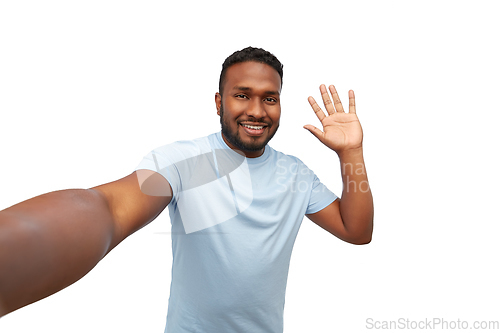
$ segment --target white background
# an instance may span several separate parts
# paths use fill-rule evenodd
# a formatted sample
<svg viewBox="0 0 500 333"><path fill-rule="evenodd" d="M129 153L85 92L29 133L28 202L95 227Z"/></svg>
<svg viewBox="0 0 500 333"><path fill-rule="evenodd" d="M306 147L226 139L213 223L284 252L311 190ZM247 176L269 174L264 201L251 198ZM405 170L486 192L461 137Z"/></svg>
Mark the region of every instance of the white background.
<svg viewBox="0 0 500 333"><path fill-rule="evenodd" d="M366 165L375 200L375 229L372 243L361 247L341 242L305 218L292 253L285 308L285 332L366 332L366 319L381 320L440 318L449 321L500 320L498 254L499 248L498 105L500 70L498 40L500 25L495 1L311 1L298 2L102 1L3 1L0 5L0 210L39 194L61 189L91 187L127 176L150 149L176 140L197 138L220 130L214 103L222 61L233 52L251 45L271 50L284 64L281 127L271 144L275 149L300 157L335 192L341 194L340 170L337 157L301 126L308 124L320 125L306 100L309 94L319 99L319 84L335 84L346 106L348 89L355 90L358 114L363 128ZM171 248L168 214L163 214L147 227L127 239L78 282L55 295L0 318L0 332L163 332L170 284Z"/></svg>

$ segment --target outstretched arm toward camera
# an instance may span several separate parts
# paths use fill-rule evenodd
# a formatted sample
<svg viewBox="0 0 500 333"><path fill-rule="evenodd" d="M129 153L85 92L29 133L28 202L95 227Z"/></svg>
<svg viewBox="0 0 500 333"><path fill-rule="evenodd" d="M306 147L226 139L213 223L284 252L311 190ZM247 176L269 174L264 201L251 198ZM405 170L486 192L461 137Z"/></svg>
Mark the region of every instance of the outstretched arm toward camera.
<svg viewBox="0 0 500 333"><path fill-rule="evenodd" d="M309 96L309 102L313 110L323 126L323 131L311 125L303 126L320 140L325 145L336 152L340 160L343 185L342 199L335 201L324 209L316 213L308 215L311 220L326 230L343 240L355 244L365 244L371 241L373 226L373 217L374 211L372 194L368 182L363 155L362 141L363 137L362 129L356 113L354 92L349 90L349 112L345 113L334 85L329 87L333 102L330 98L325 85L321 85L320 90L325 107L328 114L327 116L313 98Z"/></svg>
<svg viewBox="0 0 500 333"><path fill-rule="evenodd" d="M153 220L170 203L170 185L160 174L148 170L140 170L116 181L88 189L73 189L50 192L19 203L0 212L0 317L17 309L46 297L74 283L86 274L112 249L124 239ZM163 187L162 196L152 196L143 193L155 193L154 187ZM142 189L151 187L143 192L138 181L138 175L141 180Z"/></svg>

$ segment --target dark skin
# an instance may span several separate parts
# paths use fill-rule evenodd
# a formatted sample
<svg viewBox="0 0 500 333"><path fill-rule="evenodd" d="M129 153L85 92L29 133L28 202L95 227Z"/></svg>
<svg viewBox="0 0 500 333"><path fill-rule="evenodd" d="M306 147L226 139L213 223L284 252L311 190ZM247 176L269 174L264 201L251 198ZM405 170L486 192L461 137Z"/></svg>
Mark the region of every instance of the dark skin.
<svg viewBox="0 0 500 333"><path fill-rule="evenodd" d="M220 109L224 104L223 121L231 135L237 138L242 144L261 148L255 151L246 151L236 146L223 134L223 139L230 148L242 151L246 157L253 158L263 154L265 145L278 128L281 112L280 98L281 86L281 79L278 73L268 65L255 62L245 62L233 65L227 70L223 94L216 93L215 98L217 113L220 117ZM254 130L250 129L244 126L262 126L262 130Z"/></svg>
<svg viewBox="0 0 500 333"><path fill-rule="evenodd" d="M119 180L88 189L76 189L51 192L19 203L0 212L0 297L0 316L46 297L74 283L86 274L108 253L123 240L155 219L171 201L171 187L167 180L158 173L148 170L139 170ZM323 143L336 152L340 159L344 187L342 199L338 199L321 211L308 216L312 221L339 238L354 244L370 243L373 226L373 203L367 181L362 152L362 132L355 111L354 92L349 93L349 113L344 112L336 91L330 86L333 104L323 84L320 88L328 116L323 113L312 97L308 100L323 126L323 131L309 125L304 126ZM253 62L232 65L227 72L223 95L217 93L215 99L217 111L224 105L224 119L231 134L243 143L255 147L262 145L261 149L241 150L248 158L258 157L263 153L265 144L279 125L281 81L276 71L270 66ZM235 148L228 138L223 137L229 147ZM253 129L242 128L246 125L257 127ZM354 164L355 168L343 167Z"/></svg>
<svg viewBox="0 0 500 333"><path fill-rule="evenodd" d="M355 99L353 90L349 90L349 113L345 112L341 103L340 99L334 86L330 84L328 93L325 85L320 85L320 91L327 115L323 111L312 96L307 99L322 125L323 131L311 125L305 125L304 128L308 130L324 144L338 155L340 160L342 179L344 184L341 199L336 200L324 209L307 217L324 229L341 239L352 244L366 244L370 242L373 230L373 217L374 211L372 194L368 182L364 160L362 143L363 135L361 126L356 113Z"/></svg>
<svg viewBox="0 0 500 333"><path fill-rule="evenodd" d="M170 186L163 176L148 170L139 170L119 180L89 189L65 190L47 193L17 204L0 212L0 271L9 273L0 275L0 316L46 297L74 283L90 271L106 254L127 237L156 218L170 202L171 196L153 196L144 194L139 185L138 176L148 179L143 184L146 193L165 192L164 188Z"/></svg>
<svg viewBox="0 0 500 333"><path fill-rule="evenodd" d="M342 199L338 199L324 209L307 217L321 227L344 241L355 244L365 244L370 242L373 228L373 201L366 174L362 149L362 129L356 114L354 92L349 91L349 113L344 112L340 99L333 85L329 87L330 95L325 86L321 85L320 90L328 115L324 113L313 98L309 96L309 103L324 127L322 131L311 125L304 126L324 144L335 152L340 157L342 175L344 186ZM222 96L218 93L214 96L218 115L222 104L224 108L224 119L233 134L238 135L242 142L264 144L278 126L281 113L280 99L281 87L281 80L278 73L268 65L255 62L245 62L229 67ZM242 125L263 125L262 133L249 133ZM264 147L257 151L243 151L248 158L258 157L264 153ZM227 138L222 136L230 148L237 149Z"/></svg>

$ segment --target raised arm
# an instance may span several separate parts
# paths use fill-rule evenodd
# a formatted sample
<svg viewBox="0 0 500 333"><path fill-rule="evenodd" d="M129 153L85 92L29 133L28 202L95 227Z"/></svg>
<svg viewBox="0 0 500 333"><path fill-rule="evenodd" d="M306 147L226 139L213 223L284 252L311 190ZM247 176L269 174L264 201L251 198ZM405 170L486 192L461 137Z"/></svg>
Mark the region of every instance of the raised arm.
<svg viewBox="0 0 500 333"><path fill-rule="evenodd" d="M50 192L19 203L0 212L0 317L17 309L46 297L74 283L86 274L112 249L124 239L156 218L172 199L170 185L160 174L147 170L140 170L116 181L88 189L73 189Z"/></svg>
<svg viewBox="0 0 500 333"><path fill-rule="evenodd" d="M363 137L362 129L356 113L355 98L353 90L349 91L349 112L345 112L334 85L328 86L333 99L330 98L325 85L320 85L320 91L328 115L326 115L316 102L313 97L309 97L309 102L313 110L323 126L323 131L311 125L304 126L324 144L338 154L340 160L343 185L342 197L317 213L307 215L311 220L334 235L347 242L355 244L365 244L370 242L372 237L374 208L372 195L367 176L363 155L362 141Z"/></svg>

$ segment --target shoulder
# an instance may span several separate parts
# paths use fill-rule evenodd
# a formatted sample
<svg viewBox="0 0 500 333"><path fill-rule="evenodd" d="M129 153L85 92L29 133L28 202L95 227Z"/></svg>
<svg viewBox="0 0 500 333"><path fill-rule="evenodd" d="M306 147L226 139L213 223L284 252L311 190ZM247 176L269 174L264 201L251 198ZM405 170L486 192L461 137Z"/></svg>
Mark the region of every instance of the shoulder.
<svg viewBox="0 0 500 333"><path fill-rule="evenodd" d="M299 158L293 155L283 153L272 148L271 149L271 154L273 161L278 168L283 167L291 168L291 170L310 170L304 162Z"/></svg>
<svg viewBox="0 0 500 333"><path fill-rule="evenodd" d="M167 158L172 163L174 163L191 157L200 155L211 151L211 138L214 134L190 140L182 140L163 145L152 150L152 153L162 158Z"/></svg>

